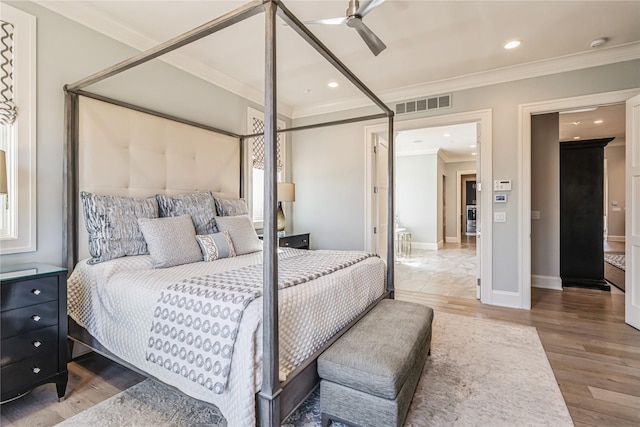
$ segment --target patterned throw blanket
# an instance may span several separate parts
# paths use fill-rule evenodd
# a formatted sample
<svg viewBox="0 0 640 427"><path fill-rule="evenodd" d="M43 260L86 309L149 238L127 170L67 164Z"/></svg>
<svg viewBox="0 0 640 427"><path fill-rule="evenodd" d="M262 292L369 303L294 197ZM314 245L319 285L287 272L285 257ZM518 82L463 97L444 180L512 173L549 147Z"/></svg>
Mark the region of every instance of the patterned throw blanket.
<svg viewBox="0 0 640 427"><path fill-rule="evenodd" d="M146 353L146 359L219 394L226 389L236 337L244 311L250 302L262 295L263 265L259 264L216 274L186 279L168 287L161 295L156 306ZM278 260L278 290L304 283L347 267L374 255L362 252L316 251Z"/></svg>

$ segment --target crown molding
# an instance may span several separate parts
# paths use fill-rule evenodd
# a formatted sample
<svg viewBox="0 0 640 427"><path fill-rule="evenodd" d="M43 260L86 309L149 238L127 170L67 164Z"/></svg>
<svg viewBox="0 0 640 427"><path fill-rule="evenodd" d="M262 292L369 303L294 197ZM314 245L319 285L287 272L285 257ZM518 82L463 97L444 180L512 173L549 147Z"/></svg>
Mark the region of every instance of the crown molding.
<svg viewBox="0 0 640 427"><path fill-rule="evenodd" d="M377 95L389 105L405 100L525 79L632 60L640 59L640 42L634 42L623 45L588 51L576 54L451 78L414 85L386 91L378 91ZM134 48L143 51L158 45L161 41L151 39L128 27L93 10L81 2L71 2L56 0L32 0L36 4L70 19L100 33ZM226 90L261 105L265 102L263 93L231 77L216 70L196 59L178 51L174 51L158 59ZM295 107L278 102L278 112L294 119L372 106L370 102L361 98L351 98L337 102Z"/></svg>
<svg viewBox="0 0 640 427"><path fill-rule="evenodd" d="M97 12L81 2L77 2L42 0L32 0L38 5L78 23L106 36L138 50L143 51L159 45L162 41L155 40L145 36L125 25ZM264 93L257 90L221 72L186 54L174 51L157 58L162 61L230 92L260 105L264 104ZM293 117L293 107L282 103L278 103L278 112L288 117Z"/></svg>
<svg viewBox="0 0 640 427"><path fill-rule="evenodd" d="M627 44L540 61L523 64L431 82L414 85L388 91L381 91L376 94L391 106L395 103L421 97L430 96L508 82L554 74L633 60L640 59L640 42L633 42ZM293 112L293 119L371 106L369 102L353 98L334 103L297 108Z"/></svg>

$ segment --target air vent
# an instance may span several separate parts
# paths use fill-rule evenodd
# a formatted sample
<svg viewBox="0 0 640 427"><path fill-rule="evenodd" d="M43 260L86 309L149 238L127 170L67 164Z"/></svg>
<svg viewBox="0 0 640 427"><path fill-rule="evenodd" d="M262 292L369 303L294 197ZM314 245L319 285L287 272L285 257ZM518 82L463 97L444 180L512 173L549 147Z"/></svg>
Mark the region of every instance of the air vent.
<svg viewBox="0 0 640 427"><path fill-rule="evenodd" d="M445 108L449 108L452 106L451 101L451 94L442 95L412 100L396 104L395 108L395 112L397 115L411 113L433 110Z"/></svg>

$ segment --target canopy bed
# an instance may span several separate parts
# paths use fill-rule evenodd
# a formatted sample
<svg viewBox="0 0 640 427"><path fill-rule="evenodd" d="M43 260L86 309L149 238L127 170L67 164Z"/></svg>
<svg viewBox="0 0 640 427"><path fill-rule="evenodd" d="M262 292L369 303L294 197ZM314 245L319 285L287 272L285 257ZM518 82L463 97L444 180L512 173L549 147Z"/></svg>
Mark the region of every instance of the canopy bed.
<svg viewBox="0 0 640 427"><path fill-rule="evenodd" d="M388 118L389 162L388 218L394 218L393 112L302 24L279 0L254 1L147 51L65 87L65 217L65 249L69 271L75 270L70 279L70 338L144 374L166 382L195 397L217 404L231 425L246 425L258 421L261 426L276 426L304 400L317 384L316 358L382 299L394 296L394 234L387 234L386 267L375 257L359 254L324 254L337 259L332 265L318 255L278 251L276 186L277 180L277 134L382 118ZM85 91L87 87L263 12L265 17L265 63L264 134L241 135L225 131ZM153 312L159 294L167 295L166 303L172 302L167 285L184 284L188 278L226 280L240 271L261 283L250 291L239 326L234 331L233 363L226 370L228 384L201 387L185 373L173 383L166 379L173 373L152 355L130 355L131 337L149 333L150 319L139 313ZM227 228L236 250L246 244L253 248L239 251L238 256L209 262L176 262L155 256L152 248L168 249L150 238L153 216L137 215L150 204L157 203L161 212L163 203L182 203L189 198L210 203L243 198L243 151L248 140L264 135L264 238L257 252L252 237L238 242L233 235L244 226L231 215L225 217L217 205L217 228ZM276 17L280 18L381 109L383 113L286 129L277 129L276 74ZM136 212L140 231L144 234L150 255L140 252L111 255L113 248L96 249L95 234L114 224L93 226L110 214L103 207L134 203L120 212ZM302 284L287 272L303 259L314 269ZM324 319L312 339L304 318L312 316ZM250 390L256 405L238 408L244 401L246 390ZM196 234L206 234L206 222L199 225L192 214ZM177 228L185 215L173 217ZM152 303L141 295L154 296ZM157 229L154 239L164 233ZM321 310L329 304L331 312ZM245 362L235 362L236 355ZM110 324L108 318L118 319Z"/></svg>

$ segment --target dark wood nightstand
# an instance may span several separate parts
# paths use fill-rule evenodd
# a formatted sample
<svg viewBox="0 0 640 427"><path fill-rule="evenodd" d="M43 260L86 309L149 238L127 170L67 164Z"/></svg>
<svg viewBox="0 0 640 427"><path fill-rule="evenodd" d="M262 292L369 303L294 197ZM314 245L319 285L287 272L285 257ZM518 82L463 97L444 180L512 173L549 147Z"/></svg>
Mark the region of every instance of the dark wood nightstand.
<svg viewBox="0 0 640 427"><path fill-rule="evenodd" d="M310 233L294 233L290 234L279 235L279 247L287 247L300 249L304 249L309 250ZM259 233L258 237L263 240L263 235Z"/></svg>
<svg viewBox="0 0 640 427"><path fill-rule="evenodd" d="M47 383L55 383L59 400L64 397L68 380L67 361L67 270L59 267L37 263L9 266L2 266L0 273L1 307L1 340L0 353L1 369L0 400L4 402L19 397L37 386Z"/></svg>

